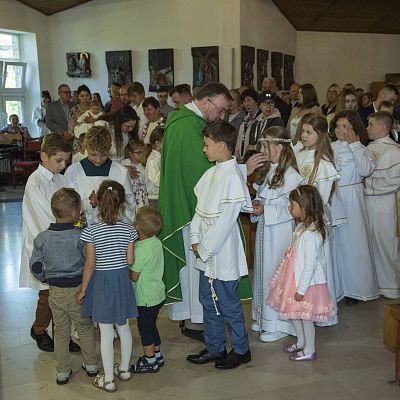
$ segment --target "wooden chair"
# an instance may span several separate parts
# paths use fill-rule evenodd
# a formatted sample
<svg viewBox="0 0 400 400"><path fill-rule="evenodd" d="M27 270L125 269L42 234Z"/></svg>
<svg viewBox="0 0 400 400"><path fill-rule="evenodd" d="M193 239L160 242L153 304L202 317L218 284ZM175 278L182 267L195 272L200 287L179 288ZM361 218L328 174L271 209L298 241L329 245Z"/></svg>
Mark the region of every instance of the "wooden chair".
<svg viewBox="0 0 400 400"><path fill-rule="evenodd" d="M39 155L41 144L41 140L29 140L24 143L23 150L23 160L13 160L11 166L11 175L12 185L15 189L18 178L22 178L25 183L28 178L38 167L41 162L37 159L41 156Z"/></svg>

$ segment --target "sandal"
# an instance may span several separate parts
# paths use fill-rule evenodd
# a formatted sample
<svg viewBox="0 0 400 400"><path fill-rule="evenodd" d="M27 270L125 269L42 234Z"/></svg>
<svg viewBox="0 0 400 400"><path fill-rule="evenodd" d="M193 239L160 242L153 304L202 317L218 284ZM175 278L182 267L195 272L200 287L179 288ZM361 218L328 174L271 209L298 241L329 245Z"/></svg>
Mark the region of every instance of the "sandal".
<svg viewBox="0 0 400 400"><path fill-rule="evenodd" d="M295 344L288 345L283 348L283 350L287 353L291 354L293 353L297 353L305 349L303 348L305 347L297 347L297 343L293 343Z"/></svg>
<svg viewBox="0 0 400 400"><path fill-rule="evenodd" d="M97 375L94 381L93 380L93 385L97 388L104 390L110 393L115 392L117 389L117 387L114 380L109 381L105 381L105 376L103 375Z"/></svg>
<svg viewBox="0 0 400 400"><path fill-rule="evenodd" d="M131 379L131 372L128 370L120 370L119 368L119 364L115 364L114 367L114 375L118 377L121 381L127 381Z"/></svg>

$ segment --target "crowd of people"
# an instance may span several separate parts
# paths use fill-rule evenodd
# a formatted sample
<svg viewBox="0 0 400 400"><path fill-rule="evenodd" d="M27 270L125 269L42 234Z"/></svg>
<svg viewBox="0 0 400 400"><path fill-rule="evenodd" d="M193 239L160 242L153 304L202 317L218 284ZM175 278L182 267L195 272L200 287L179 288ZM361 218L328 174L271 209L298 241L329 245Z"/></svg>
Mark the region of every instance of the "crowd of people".
<svg viewBox="0 0 400 400"><path fill-rule="evenodd" d="M292 362L316 360L315 327L340 324L337 303L344 299L348 307L383 296L394 299L400 297L399 194L400 190L399 91L395 85L385 84L376 98L348 83L342 89L335 83L328 87L326 103L321 107L313 84L293 84L288 93L279 92L274 78L265 78L260 94L253 88L229 89L219 82L210 82L192 92L187 84L176 85L170 92L159 90L156 97L146 97L143 85L137 81L124 87L114 83L110 88L110 101L103 106L101 98L84 85L78 87L74 104L68 84L58 86L59 100L47 103L37 123L44 124L40 166L27 181L23 203L23 224L20 286L38 290L39 298L31 335L41 350L55 353L57 384L68 384L72 371L68 352L82 350L83 368L96 387L112 393L118 389L114 377L127 382L133 373L155 373L164 365L157 319L160 309L167 304L169 319L179 321L182 334L205 343L203 351L186 357L193 364L215 363L216 369L232 369L252 360L241 299L252 299L252 328L263 342L272 342L291 335L298 339L283 348ZM252 282L249 277L239 215L257 224ZM131 365L132 336L128 319L136 317L144 355ZM99 374L93 322L99 327L101 357L104 374ZM114 363L114 336L120 337L121 361ZM226 350L225 321L229 327L231 351ZM80 347L71 338L71 322L77 330ZM55 328L54 340L46 333L52 317ZM168 104L169 95L176 108Z"/></svg>

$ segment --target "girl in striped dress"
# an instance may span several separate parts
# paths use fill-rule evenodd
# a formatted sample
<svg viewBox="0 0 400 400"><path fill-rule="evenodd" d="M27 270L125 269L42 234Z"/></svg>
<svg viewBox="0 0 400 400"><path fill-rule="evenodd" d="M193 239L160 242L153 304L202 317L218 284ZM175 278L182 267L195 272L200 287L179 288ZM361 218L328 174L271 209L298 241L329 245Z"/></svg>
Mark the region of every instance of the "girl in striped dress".
<svg viewBox="0 0 400 400"><path fill-rule="evenodd" d="M129 277L128 265L133 264L133 246L138 237L137 233L133 226L118 219L125 204L125 191L122 185L115 181L107 180L101 184L97 194L98 205L101 222L84 229L80 239L87 243L85 264L81 288L76 295L77 303L83 303L82 316L91 316L94 321L98 322L101 339L101 354L104 370L104 375L98 375L93 383L95 387L111 392L117 391L117 387L114 380L114 374L122 381L130 379L129 365L132 348L132 337L129 325L128 319L138 315L133 289ZM121 346L121 362L114 366L114 350L113 345L114 337L113 324L116 324Z"/></svg>

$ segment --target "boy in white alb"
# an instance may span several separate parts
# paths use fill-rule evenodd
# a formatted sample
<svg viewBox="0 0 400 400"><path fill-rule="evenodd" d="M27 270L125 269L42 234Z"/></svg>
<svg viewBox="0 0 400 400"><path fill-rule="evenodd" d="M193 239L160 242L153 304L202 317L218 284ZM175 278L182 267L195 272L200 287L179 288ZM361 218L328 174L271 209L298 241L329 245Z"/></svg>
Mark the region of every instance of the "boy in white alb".
<svg viewBox="0 0 400 400"><path fill-rule="evenodd" d="M383 295L388 298L400 298L400 244L399 240L400 230L399 220L400 216L399 206L400 184L400 146L389 137L390 130L393 122L390 114L383 112L372 113L368 118L368 125L367 129L368 137L373 141L366 147L377 164L373 173L365 179L366 206L372 240L372 251L374 258L377 275L379 294Z"/></svg>
<svg viewBox="0 0 400 400"><path fill-rule="evenodd" d="M187 360L197 365L215 361L217 369L231 369L251 360L251 356L243 312L239 296L236 291L240 278L248 274L246 258L237 221L240 211L252 212L251 200L246 183L240 171L236 160L232 155L236 146L237 130L228 122L219 120L206 127L204 134L204 152L210 162L216 161L216 165L205 172L196 185L194 191L197 198L196 212L191 223L191 246L196 257L195 268L200 270L199 299L203 307L204 327L204 336L207 348L197 354L187 356ZM227 355L225 348L225 330L224 319L228 322L231 333L232 351Z"/></svg>
<svg viewBox="0 0 400 400"><path fill-rule="evenodd" d="M85 140L87 157L77 163L70 165L65 174L65 175L72 184L74 189L79 193L82 199L82 210L89 226L99 222L97 204L97 199L95 194L103 181L107 179L116 181L124 187L125 191L125 207L121 219L125 222L132 223L135 211L135 198L132 190L132 186L127 169L119 163L112 161L109 157L109 153L112 141L110 132L107 128L99 126L94 126L86 133Z"/></svg>

